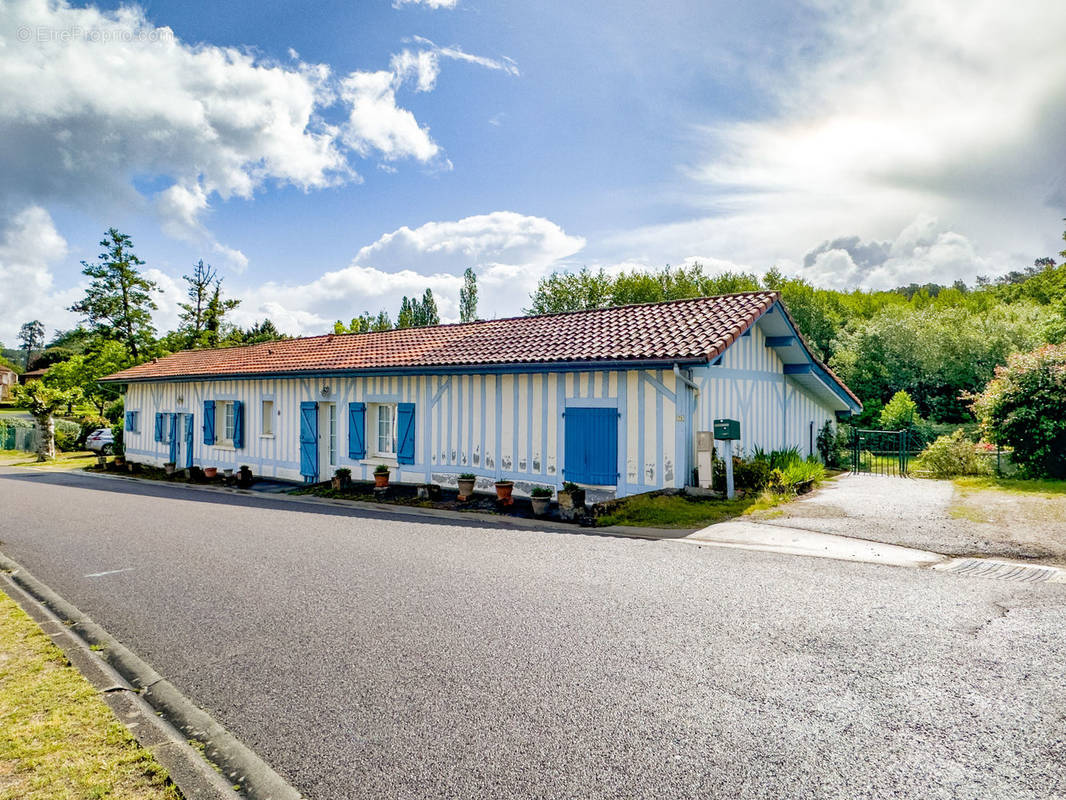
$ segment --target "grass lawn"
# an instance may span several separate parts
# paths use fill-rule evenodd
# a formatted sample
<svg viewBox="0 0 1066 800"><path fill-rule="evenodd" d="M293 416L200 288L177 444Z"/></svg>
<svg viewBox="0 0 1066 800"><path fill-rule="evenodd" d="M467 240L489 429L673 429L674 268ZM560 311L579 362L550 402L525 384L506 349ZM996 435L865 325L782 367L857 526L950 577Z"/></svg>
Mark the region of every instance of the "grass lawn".
<svg viewBox="0 0 1066 800"><path fill-rule="evenodd" d="M624 500L607 514L597 519L597 526L620 525L682 529L703 527L757 511L763 511L793 499L788 495L774 495L767 492L757 496L736 497L732 500L695 498L683 495L636 495Z"/></svg>
<svg viewBox="0 0 1066 800"><path fill-rule="evenodd" d="M68 663L62 653L12 600L0 592L0 800L86 800L93 798L132 800L178 800L181 796L168 780L166 772L147 751L143 750L114 716L83 676Z"/></svg>
<svg viewBox="0 0 1066 800"><path fill-rule="evenodd" d="M1000 478L992 476L982 476L978 477L961 477L954 479L955 485L963 490L995 490L1018 494L1042 494L1050 497L1066 495L1066 481L1054 480L1027 480L1015 478Z"/></svg>
<svg viewBox="0 0 1066 800"><path fill-rule="evenodd" d="M86 466L96 463L96 454L89 451L57 452L56 459L44 462L38 462L34 453L14 450L0 450L0 465L7 466L22 466L66 470L80 469Z"/></svg>

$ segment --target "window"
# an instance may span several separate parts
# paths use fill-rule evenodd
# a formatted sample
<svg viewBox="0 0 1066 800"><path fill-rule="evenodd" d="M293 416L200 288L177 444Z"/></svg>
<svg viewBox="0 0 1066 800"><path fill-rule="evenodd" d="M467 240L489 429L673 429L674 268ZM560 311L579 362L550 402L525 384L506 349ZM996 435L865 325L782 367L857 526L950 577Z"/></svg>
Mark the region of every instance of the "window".
<svg viewBox="0 0 1066 800"><path fill-rule="evenodd" d="M261 404L261 436L272 436L274 433L273 427L274 411L274 400L263 400Z"/></svg>
<svg viewBox="0 0 1066 800"><path fill-rule="evenodd" d="M396 422L395 405L387 404L379 404L374 406L376 416L375 429L376 435L375 439L376 445L375 454L381 456L394 456L396 451Z"/></svg>
<svg viewBox="0 0 1066 800"><path fill-rule="evenodd" d="M234 403L230 401L222 401L223 411L223 426L222 443L228 446L233 446L235 430L235 412Z"/></svg>
<svg viewBox="0 0 1066 800"><path fill-rule="evenodd" d="M334 467L337 463L337 429L336 404L332 403L328 405L328 444L329 464Z"/></svg>
<svg viewBox="0 0 1066 800"><path fill-rule="evenodd" d="M138 433L138 411L126 411L126 430L132 433Z"/></svg>

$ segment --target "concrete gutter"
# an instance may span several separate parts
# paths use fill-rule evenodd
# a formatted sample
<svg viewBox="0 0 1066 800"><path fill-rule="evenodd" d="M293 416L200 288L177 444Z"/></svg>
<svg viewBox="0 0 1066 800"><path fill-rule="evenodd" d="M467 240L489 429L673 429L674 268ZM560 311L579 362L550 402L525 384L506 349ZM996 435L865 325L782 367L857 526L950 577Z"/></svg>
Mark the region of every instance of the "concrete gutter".
<svg viewBox="0 0 1066 800"><path fill-rule="evenodd" d="M794 555L801 555L903 567L930 567L949 560L947 556L935 552L789 527L776 526L744 521L730 521L709 526L686 537L685 541L729 548L754 550Z"/></svg>
<svg viewBox="0 0 1066 800"><path fill-rule="evenodd" d="M152 751L188 800L235 800L241 796L255 800L301 800L302 795L266 763L147 664L88 617L14 561L0 554L0 570L5 571L0 586L33 617L98 690L105 692L108 703L141 744ZM204 744L204 758L187 743L190 738ZM239 786L240 795L232 787Z"/></svg>

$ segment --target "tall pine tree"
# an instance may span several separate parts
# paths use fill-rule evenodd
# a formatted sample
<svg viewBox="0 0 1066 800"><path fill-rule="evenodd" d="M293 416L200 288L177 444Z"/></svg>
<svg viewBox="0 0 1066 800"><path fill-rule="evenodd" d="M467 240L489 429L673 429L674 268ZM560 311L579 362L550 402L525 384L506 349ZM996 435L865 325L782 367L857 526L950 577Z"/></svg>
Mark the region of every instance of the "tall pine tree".
<svg viewBox="0 0 1066 800"><path fill-rule="evenodd" d="M463 276L464 282L459 294L460 302L460 318L461 322L472 322L477 320L477 312L478 292L476 275L473 269L468 267L465 271Z"/></svg>
<svg viewBox="0 0 1066 800"><path fill-rule="evenodd" d="M92 279L83 299L70 307L71 311L84 315L94 332L104 337L121 341L135 362L154 338L151 311L158 309L151 293L160 291L155 283L142 275L138 269L145 263L132 252L133 243L129 236L110 227L100 245L104 251L99 255L100 263L92 264L82 261L84 275Z"/></svg>

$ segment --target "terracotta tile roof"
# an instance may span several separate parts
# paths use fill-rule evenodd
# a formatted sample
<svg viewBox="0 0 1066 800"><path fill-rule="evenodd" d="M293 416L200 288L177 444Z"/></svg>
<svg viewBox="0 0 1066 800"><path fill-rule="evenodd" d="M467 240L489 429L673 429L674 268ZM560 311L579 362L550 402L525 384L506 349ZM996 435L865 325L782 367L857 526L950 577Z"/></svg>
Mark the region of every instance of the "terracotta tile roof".
<svg viewBox="0 0 1066 800"><path fill-rule="evenodd" d="M371 333L306 337L239 347L184 351L115 373L103 380L121 382L181 378L238 376L479 366L599 362L655 361L706 362L718 356L780 298L776 292L764 291L537 316L512 318Z"/></svg>

